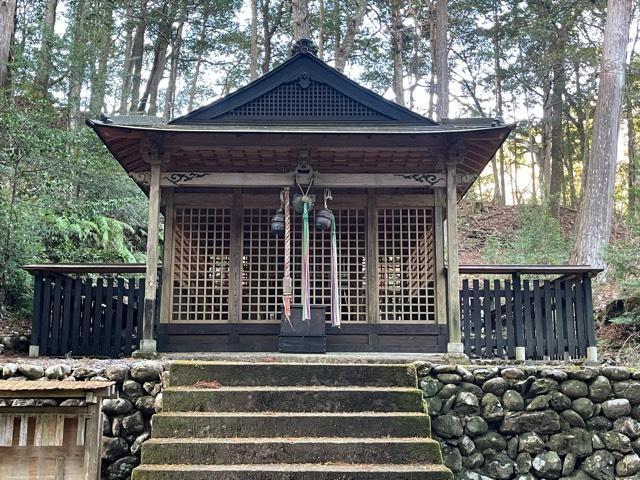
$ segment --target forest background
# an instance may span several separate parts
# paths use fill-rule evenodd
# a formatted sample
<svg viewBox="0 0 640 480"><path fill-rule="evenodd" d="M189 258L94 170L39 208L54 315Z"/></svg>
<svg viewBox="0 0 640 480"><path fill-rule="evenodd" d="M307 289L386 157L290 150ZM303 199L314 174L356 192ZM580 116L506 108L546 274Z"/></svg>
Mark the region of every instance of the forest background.
<svg viewBox="0 0 640 480"><path fill-rule="evenodd" d="M283 62L288 57L301 6L322 59L382 95L429 117L496 117L518 126L467 196L467 224L507 210L508 228L487 220L481 242L462 241L462 245L473 245L475 260L502 263L567 263L582 232L576 233L575 219L587 191L587 173L592 150L607 2L602 0L28 0L0 1L0 324L10 325L15 318L28 318L31 300L31 278L19 266L29 263L143 262L146 231L146 198L84 123L84 119L132 113L164 117L168 120L225 95ZM615 189L611 199L614 236L597 258L609 268L599 287L607 299L619 295L640 297L640 155L638 145L640 95L640 4L635 0L619 0L633 5L627 41L622 115L608 120L620 126L615 172ZM617 312L624 336L640 322L640 311ZM462 225L461 236L473 234Z"/></svg>

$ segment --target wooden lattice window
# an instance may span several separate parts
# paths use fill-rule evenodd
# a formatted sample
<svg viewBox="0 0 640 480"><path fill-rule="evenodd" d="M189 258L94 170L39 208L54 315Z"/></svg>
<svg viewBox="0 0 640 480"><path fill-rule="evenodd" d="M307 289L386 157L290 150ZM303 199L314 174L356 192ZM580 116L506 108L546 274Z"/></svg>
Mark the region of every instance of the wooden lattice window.
<svg viewBox="0 0 640 480"><path fill-rule="evenodd" d="M435 293L433 260L434 256L433 225L433 210L429 208L380 208L378 212L379 292L380 322L435 322Z"/></svg>
<svg viewBox="0 0 640 480"><path fill-rule="evenodd" d="M270 222L274 209L254 208L244 209L243 230L242 291L241 322L279 322L282 299L282 282L284 267L284 244L282 239L271 233L270 228Z"/></svg>
<svg viewBox="0 0 640 480"><path fill-rule="evenodd" d="M228 322L229 306L229 267L231 210L227 208L185 208L179 207L175 209L174 232L173 297L172 321L196 322L200 321L213 322Z"/></svg>
<svg viewBox="0 0 640 480"><path fill-rule="evenodd" d="M270 221L274 209L251 208L244 210L241 322L279 322L282 297L282 280L284 272L284 245L282 239L270 234ZM342 304L341 317L342 322L366 322L366 286L365 281L366 269L365 260L366 252L365 223L366 215L364 209L333 210L337 220L338 253ZM310 248L311 298L313 304L330 306L330 232L317 230L313 227L315 211L310 216L311 229ZM302 224L300 216L293 214L292 219L292 276L294 280L294 302L299 303L301 299L301 268ZM326 320L330 321L330 308L326 309Z"/></svg>

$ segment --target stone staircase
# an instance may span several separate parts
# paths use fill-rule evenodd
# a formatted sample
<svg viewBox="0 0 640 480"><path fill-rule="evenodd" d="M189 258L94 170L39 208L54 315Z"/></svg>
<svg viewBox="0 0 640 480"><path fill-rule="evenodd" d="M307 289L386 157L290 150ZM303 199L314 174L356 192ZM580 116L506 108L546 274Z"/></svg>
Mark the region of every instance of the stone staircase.
<svg viewBox="0 0 640 480"><path fill-rule="evenodd" d="M430 438L430 417L425 413L421 390L416 389L416 370L411 365L191 362L179 361L170 366L169 387L163 392L163 412L153 417L152 438L143 444L141 465L134 470L131 480L451 480L452 474L443 464L439 444ZM219 381L220 388L195 388L195 383Z"/></svg>

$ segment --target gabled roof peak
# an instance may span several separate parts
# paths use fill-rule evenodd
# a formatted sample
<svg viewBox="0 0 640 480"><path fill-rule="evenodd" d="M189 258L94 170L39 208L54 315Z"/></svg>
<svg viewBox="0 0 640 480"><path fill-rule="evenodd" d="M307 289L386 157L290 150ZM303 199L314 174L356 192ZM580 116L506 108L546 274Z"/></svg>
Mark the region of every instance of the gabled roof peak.
<svg viewBox="0 0 640 480"><path fill-rule="evenodd" d="M382 123L402 125L437 125L437 123L404 107L399 105L360 85L315 56L313 43L308 39L300 39L293 45L291 57L282 64L266 74L234 92L214 102L173 120L170 124L250 124L255 125L290 124L343 124Z"/></svg>

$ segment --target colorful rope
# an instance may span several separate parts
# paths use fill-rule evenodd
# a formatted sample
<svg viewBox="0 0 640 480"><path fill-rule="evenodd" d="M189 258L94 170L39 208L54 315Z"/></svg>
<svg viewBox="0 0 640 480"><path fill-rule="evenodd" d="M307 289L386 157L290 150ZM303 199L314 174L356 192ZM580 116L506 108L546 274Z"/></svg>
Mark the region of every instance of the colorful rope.
<svg viewBox="0 0 640 480"><path fill-rule="evenodd" d="M302 289L303 319L305 321L311 321L310 294L310 287L309 244L309 198L305 196L303 200L303 233L302 258L303 262Z"/></svg>
<svg viewBox="0 0 640 480"><path fill-rule="evenodd" d="M288 187L283 189L281 201L284 211L285 234L284 237L284 267L283 290L283 302L284 314L287 321L290 323L292 298L293 293L291 273L291 228L289 188Z"/></svg>
<svg viewBox="0 0 640 480"><path fill-rule="evenodd" d="M331 322L333 327L340 327L341 317L341 311L339 283L339 272L337 250L337 240L335 216L332 214L331 233Z"/></svg>

